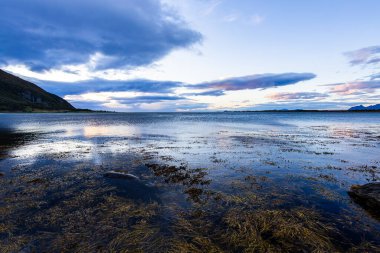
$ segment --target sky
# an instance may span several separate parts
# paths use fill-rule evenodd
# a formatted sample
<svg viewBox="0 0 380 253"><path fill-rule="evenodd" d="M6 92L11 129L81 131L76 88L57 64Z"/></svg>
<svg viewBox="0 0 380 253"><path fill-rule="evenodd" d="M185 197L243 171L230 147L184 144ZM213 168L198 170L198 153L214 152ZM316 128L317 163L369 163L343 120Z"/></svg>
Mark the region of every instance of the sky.
<svg viewBox="0 0 380 253"><path fill-rule="evenodd" d="M345 109L359 104L368 105L380 103L380 0L294 0L290 1L278 0L83 0L1 0L0 17L0 68L33 82L50 92L61 96L78 108L127 112L154 111L197 111L295 109Z"/></svg>

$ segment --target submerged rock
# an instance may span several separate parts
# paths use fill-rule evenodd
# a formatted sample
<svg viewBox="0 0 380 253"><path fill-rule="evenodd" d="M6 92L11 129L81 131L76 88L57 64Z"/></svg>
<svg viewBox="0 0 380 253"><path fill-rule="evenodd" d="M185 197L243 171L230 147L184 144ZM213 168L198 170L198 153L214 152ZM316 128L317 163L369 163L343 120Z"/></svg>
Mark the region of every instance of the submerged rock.
<svg viewBox="0 0 380 253"><path fill-rule="evenodd" d="M34 178L36 179L29 180L28 183L33 184L41 184L46 183L46 180L41 178Z"/></svg>
<svg viewBox="0 0 380 253"><path fill-rule="evenodd" d="M135 175L123 172L113 171L109 171L104 174L104 177L108 178L119 179L137 180L139 180L140 179L136 176Z"/></svg>
<svg viewBox="0 0 380 253"><path fill-rule="evenodd" d="M380 183L368 183L370 184L360 185L353 185L348 193L353 200L360 205L365 209L372 214L379 216L380 214Z"/></svg>

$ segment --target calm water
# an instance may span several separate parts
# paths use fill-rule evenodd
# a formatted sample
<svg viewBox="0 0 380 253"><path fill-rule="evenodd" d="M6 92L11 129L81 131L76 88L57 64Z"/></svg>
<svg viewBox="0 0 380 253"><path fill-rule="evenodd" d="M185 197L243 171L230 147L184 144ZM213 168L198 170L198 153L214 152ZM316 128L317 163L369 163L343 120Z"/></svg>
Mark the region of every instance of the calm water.
<svg viewBox="0 0 380 253"><path fill-rule="evenodd" d="M380 222L350 200L347 191L352 184L363 184L380 180L380 113L300 113L185 113L87 114L0 114L0 204L0 244L5 252L41 250L57 251L98 251L112 249L117 251L127 248L134 250L165 252L170 250L188 252L205 249L231 252L315 250L334 251L377 251L380 244ZM141 180L131 181L104 178L103 174L112 169L134 174ZM126 204L135 208L120 214L114 210L126 210ZM293 232L285 231L278 234L285 227L293 228ZM199 223L207 224L206 228L200 228ZM141 208L144 214L136 213ZM150 211L154 214L145 217ZM97 217L95 221L88 217Z"/></svg>

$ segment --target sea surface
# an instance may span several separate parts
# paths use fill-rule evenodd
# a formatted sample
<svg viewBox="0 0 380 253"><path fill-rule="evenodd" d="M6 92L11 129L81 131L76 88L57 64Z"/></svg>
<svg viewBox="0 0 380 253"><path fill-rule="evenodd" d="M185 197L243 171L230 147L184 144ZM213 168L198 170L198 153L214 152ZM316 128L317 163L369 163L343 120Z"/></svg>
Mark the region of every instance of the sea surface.
<svg viewBox="0 0 380 253"><path fill-rule="evenodd" d="M380 252L380 220L372 213L365 210L351 199L346 192L354 185L380 181L380 113L272 112L222 112L218 113L75 113L53 114L0 114L0 252L105 252L109 251L180 252ZM139 179L108 178L104 174L111 171L132 174Z"/></svg>

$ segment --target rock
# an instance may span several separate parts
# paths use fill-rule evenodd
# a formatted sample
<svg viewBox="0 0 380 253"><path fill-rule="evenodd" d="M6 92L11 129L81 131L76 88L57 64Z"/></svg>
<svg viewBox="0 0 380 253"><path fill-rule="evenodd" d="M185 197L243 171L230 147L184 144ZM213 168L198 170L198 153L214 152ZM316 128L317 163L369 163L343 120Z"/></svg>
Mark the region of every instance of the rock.
<svg viewBox="0 0 380 253"><path fill-rule="evenodd" d="M0 177L6 176L5 175L5 174L1 172L0 173Z"/></svg>
<svg viewBox="0 0 380 253"><path fill-rule="evenodd" d="M369 212L374 215L378 217L380 217L380 183L368 183L370 184L360 185L353 185L348 193L353 200Z"/></svg>
<svg viewBox="0 0 380 253"><path fill-rule="evenodd" d="M119 179L138 180L140 179L136 176L128 173L113 171L109 171L104 174L104 177L108 178Z"/></svg>
<svg viewBox="0 0 380 253"><path fill-rule="evenodd" d="M41 184L46 182L46 180L41 178L37 178L33 179L29 181L28 182L28 183L35 184Z"/></svg>

